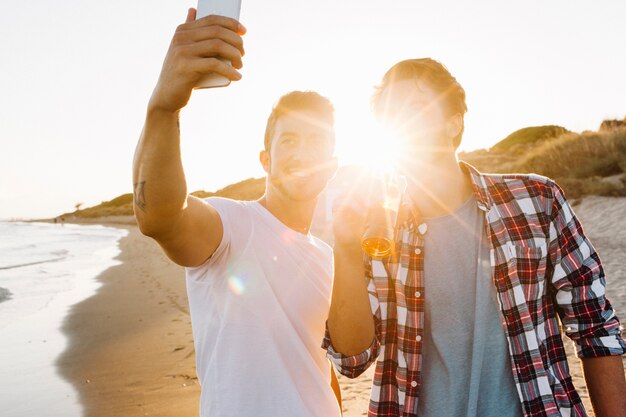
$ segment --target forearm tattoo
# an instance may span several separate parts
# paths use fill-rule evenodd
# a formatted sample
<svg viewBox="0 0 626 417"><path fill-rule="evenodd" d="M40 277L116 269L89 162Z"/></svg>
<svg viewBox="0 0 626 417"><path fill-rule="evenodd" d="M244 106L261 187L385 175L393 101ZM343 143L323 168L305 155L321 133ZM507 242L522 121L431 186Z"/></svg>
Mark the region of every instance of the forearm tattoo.
<svg viewBox="0 0 626 417"><path fill-rule="evenodd" d="M134 203L137 207L143 211L145 211L146 206L145 193L144 188L146 181L142 181L135 184L134 185L134 192L133 197Z"/></svg>

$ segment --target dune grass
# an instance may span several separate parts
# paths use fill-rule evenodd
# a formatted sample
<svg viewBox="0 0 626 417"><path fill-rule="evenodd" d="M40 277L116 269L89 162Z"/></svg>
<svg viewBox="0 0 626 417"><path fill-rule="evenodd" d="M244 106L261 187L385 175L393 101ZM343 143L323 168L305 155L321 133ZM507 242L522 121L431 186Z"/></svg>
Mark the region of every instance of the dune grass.
<svg viewBox="0 0 626 417"><path fill-rule="evenodd" d="M570 197L577 198L587 195L626 196L626 128L603 132L586 132L579 134L567 132L552 140L524 145L513 153L494 146L491 150L483 150L459 155L460 157L485 172L504 173L533 173L549 177L557 181Z"/></svg>
<svg viewBox="0 0 626 417"><path fill-rule="evenodd" d="M497 150L510 151L516 147L533 145L541 142L556 138L570 132L566 129L559 126L550 125L546 126L527 127L517 130L502 140L492 147L493 150Z"/></svg>

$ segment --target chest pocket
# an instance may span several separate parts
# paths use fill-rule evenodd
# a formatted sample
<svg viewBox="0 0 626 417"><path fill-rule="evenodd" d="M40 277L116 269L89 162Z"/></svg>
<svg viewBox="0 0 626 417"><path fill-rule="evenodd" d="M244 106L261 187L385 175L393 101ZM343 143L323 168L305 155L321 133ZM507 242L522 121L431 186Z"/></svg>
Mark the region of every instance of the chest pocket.
<svg viewBox="0 0 626 417"><path fill-rule="evenodd" d="M547 246L543 245L536 247L513 244L509 245L510 257L507 262L509 276L512 280L516 277L523 289L527 301L533 300L537 300L544 294L545 288L545 279L547 260Z"/></svg>

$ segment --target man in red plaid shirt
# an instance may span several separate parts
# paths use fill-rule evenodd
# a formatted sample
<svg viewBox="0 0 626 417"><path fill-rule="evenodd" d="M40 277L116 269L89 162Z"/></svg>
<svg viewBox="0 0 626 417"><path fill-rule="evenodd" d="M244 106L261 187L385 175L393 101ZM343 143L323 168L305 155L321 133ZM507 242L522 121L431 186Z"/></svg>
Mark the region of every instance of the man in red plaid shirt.
<svg viewBox="0 0 626 417"><path fill-rule="evenodd" d="M463 116L466 111L464 90L443 65L429 58L402 61L388 70L372 101L375 114L397 132L404 152L398 168L408 181L396 223L394 252L381 259L362 255L361 244L367 210L354 201L338 207L335 213L335 279L324 347L340 373L354 378L376 362L368 416L479 416L483 417L530 416L587 416L586 412L573 385L561 336L561 330L575 342L596 416L626 417L626 384L621 357L626 351L619 321L605 294L605 278L601 262L556 182L537 175L487 175L457 160L456 153L463 131Z"/></svg>

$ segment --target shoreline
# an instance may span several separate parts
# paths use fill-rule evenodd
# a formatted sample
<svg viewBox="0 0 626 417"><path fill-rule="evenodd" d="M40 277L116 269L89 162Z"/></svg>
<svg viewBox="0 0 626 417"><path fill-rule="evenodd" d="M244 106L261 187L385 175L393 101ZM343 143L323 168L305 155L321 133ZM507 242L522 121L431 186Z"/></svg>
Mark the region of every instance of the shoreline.
<svg viewBox="0 0 626 417"><path fill-rule="evenodd" d="M198 416L200 386L196 378L194 351L183 269L169 261L155 242L141 234L136 226L111 222L104 218L89 223L127 229L129 234L118 242L122 253L115 259L123 263L107 270L96 279L103 284L95 295L72 307L66 319L62 330L70 342L67 349L56 362L62 376L76 388L87 417L140 415L161 416ZM619 255L626 251L626 198L588 197L573 208L602 258L607 273L608 295L624 323L626 319L626 268ZM352 380L339 375L339 382L342 390L344 417L362 416L366 413L374 366L360 376ZM574 383L590 416L593 416L579 361L575 358L572 344L567 338L565 342Z"/></svg>
<svg viewBox="0 0 626 417"><path fill-rule="evenodd" d="M73 386L59 376L56 358L64 352L69 341L60 330L71 306L95 294L99 285L95 279L100 273L117 264L114 259L119 252L117 242L127 234L125 230L103 226L69 225L64 228L49 224L8 223L2 221L2 233L7 239L2 242L2 265L0 269L0 283L4 300L0 305L0 315L3 319L0 325L0 360L3 364L0 375L5 384L0 395L4 415L17 417L26 415L73 416L82 416L82 409Z"/></svg>
<svg viewBox="0 0 626 417"><path fill-rule="evenodd" d="M128 226L138 226L133 215L120 215L118 216L85 217L69 217L65 220L61 221L61 216L54 218L22 220L12 220L7 222L39 223L66 224L93 225L99 225L109 227L125 228Z"/></svg>

